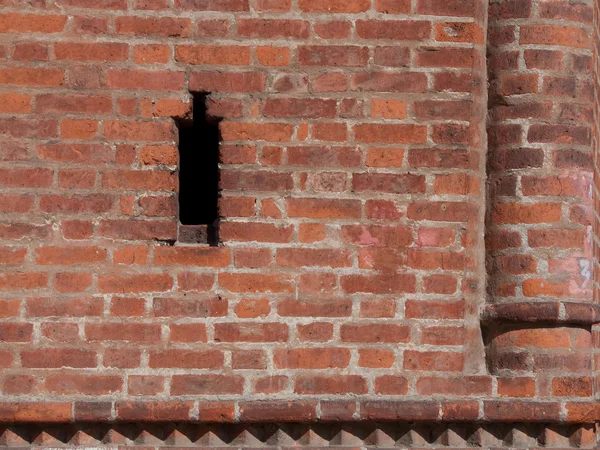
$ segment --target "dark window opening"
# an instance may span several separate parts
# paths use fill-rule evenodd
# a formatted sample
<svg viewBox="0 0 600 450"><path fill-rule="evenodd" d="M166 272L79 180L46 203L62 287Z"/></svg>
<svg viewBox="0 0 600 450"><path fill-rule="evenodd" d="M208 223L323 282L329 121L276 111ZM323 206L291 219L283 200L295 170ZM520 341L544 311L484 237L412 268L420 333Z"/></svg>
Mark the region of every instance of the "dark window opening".
<svg viewBox="0 0 600 450"><path fill-rule="evenodd" d="M218 245L218 241L219 155L219 148L220 136L218 123L221 119L208 116L206 103L209 94L205 93L193 94L193 120L182 120L178 122L179 133L179 240L184 242L207 243L211 245Z"/></svg>

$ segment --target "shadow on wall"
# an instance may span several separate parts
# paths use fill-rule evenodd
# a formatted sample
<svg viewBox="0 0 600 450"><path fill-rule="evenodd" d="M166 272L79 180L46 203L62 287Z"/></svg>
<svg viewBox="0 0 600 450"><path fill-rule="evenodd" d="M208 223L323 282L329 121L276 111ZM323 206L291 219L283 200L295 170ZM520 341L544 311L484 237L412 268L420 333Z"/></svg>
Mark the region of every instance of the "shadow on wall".
<svg viewBox="0 0 600 450"><path fill-rule="evenodd" d="M219 123L222 118L208 116L207 105L210 93L193 93L193 120L188 118L176 120L179 131L179 178L178 213L180 225L179 239L187 242L206 243L214 247L219 244L218 230L218 222L219 218L218 207L220 172L219 174L219 146L220 140Z"/></svg>

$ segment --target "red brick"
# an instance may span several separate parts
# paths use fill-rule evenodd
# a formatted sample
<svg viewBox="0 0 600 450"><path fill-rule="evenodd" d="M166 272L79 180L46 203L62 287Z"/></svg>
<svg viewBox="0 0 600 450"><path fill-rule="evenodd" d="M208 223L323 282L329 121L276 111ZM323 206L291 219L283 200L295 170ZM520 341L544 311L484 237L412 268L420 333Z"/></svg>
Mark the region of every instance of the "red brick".
<svg viewBox="0 0 600 450"><path fill-rule="evenodd" d="M91 139L97 134L98 128L98 121L94 120L78 119L63 119L60 123L60 133L62 138L67 139Z"/></svg>
<svg viewBox="0 0 600 450"><path fill-rule="evenodd" d="M294 290L290 277L278 274L242 273L233 274L219 273L219 284L225 289L232 292L245 292L249 293L268 292L279 293L277 292L290 293Z"/></svg>
<svg viewBox="0 0 600 450"><path fill-rule="evenodd" d="M184 85L184 73L180 72L154 71L128 70L109 70L107 74L107 82L108 86L114 89L133 89L156 90L178 90ZM126 122L116 123L112 122L111 125L120 125L123 127L127 126ZM137 124L130 123L131 128L135 125L141 127L146 124L141 123Z"/></svg>
<svg viewBox="0 0 600 450"><path fill-rule="evenodd" d="M97 96L91 95L87 96L79 95L68 95L44 94L36 97L36 107L35 111L41 113L76 113L95 114L110 113L112 110L112 99L107 96Z"/></svg>
<svg viewBox="0 0 600 450"><path fill-rule="evenodd" d="M173 375L171 383L171 395L214 395L237 394L241 394L243 389L243 378L239 376L230 376L213 374L211 375Z"/></svg>
<svg viewBox="0 0 600 450"><path fill-rule="evenodd" d="M0 94L0 113L21 114L27 113L31 112L31 96L24 94L17 94L7 93L5 94Z"/></svg>
<svg viewBox="0 0 600 450"><path fill-rule="evenodd" d="M191 20L184 18L160 17L116 17L116 33L142 35L155 35L169 37L190 37Z"/></svg>
<svg viewBox="0 0 600 450"><path fill-rule="evenodd" d="M404 40L411 40L420 41L429 38L432 29L430 21L396 21L388 20L384 21L368 20L358 20L356 23L356 32L359 37L367 39L381 39Z"/></svg>
<svg viewBox="0 0 600 450"><path fill-rule="evenodd" d="M93 194L91 195L73 195L69 197L54 195L42 196L40 200L40 209L45 212L54 213L93 213L101 213L110 211L114 204L114 198L101 194Z"/></svg>
<svg viewBox="0 0 600 450"><path fill-rule="evenodd" d="M464 17L473 17L475 9L475 0L448 0L444 1L436 0L418 0L417 5L417 12L421 14Z"/></svg>
<svg viewBox="0 0 600 450"><path fill-rule="evenodd" d="M161 393L164 388L164 377L154 376L133 375L128 377L128 393L135 395L156 395Z"/></svg>
<svg viewBox="0 0 600 450"><path fill-rule="evenodd" d="M554 45L581 48L588 48L589 42L589 36L585 29L565 26L547 25L533 25L521 27L520 33L520 44L527 44Z"/></svg>
<svg viewBox="0 0 600 450"><path fill-rule="evenodd" d="M376 377L375 382L375 393L383 395L406 395L408 391L408 383L407 379L401 376L387 375Z"/></svg>
<svg viewBox="0 0 600 450"><path fill-rule="evenodd" d="M287 99L271 99L266 101L263 107L263 114L268 117L288 117L325 118L333 118L336 114L336 100L310 99Z"/></svg>
<svg viewBox="0 0 600 450"><path fill-rule="evenodd" d="M230 254L229 249L223 248L218 248L178 247L159 247L155 249L154 262L159 265L180 264L188 266L196 266L223 267L229 265L230 261Z"/></svg>
<svg viewBox="0 0 600 450"><path fill-rule="evenodd" d="M261 140L265 140L271 142L283 142L291 140L293 129L292 125L285 123L254 123L232 122L222 122L220 126L221 133L223 140L227 141L238 140L246 140L250 141Z"/></svg>
<svg viewBox="0 0 600 450"><path fill-rule="evenodd" d="M259 63L266 66L284 66L289 65L291 58L290 50L288 48L280 47L257 47L255 51L256 57Z"/></svg>
<svg viewBox="0 0 600 450"><path fill-rule="evenodd" d="M476 24L468 22L445 22L435 24L435 36L437 41L458 42L462 42L483 43L484 37L483 30Z"/></svg>
<svg viewBox="0 0 600 450"><path fill-rule="evenodd" d="M248 299L243 299L235 306L234 311L237 316L241 318L251 318L264 317L268 315L271 309L269 303L269 299L265 298L255 299L246 298Z"/></svg>
<svg viewBox="0 0 600 450"><path fill-rule="evenodd" d="M36 389L37 381L35 377L28 375L9 375L4 378L2 386L2 392L8 395L16 395L31 394Z"/></svg>
<svg viewBox="0 0 600 450"><path fill-rule="evenodd" d="M25 187L32 188L49 187L52 182L52 174L54 172L50 169L33 169L15 167L11 169L4 168L0 169L0 186L9 187Z"/></svg>
<svg viewBox="0 0 600 450"><path fill-rule="evenodd" d="M372 421L432 421L436 420L439 414L440 405L437 402L429 400L422 400L420 401L365 401L361 402L361 418Z"/></svg>
<svg viewBox="0 0 600 450"><path fill-rule="evenodd" d="M152 308L155 316L160 317L205 317L226 316L228 305L228 301L219 297L193 298L166 298L158 297L153 299Z"/></svg>
<svg viewBox="0 0 600 450"><path fill-rule="evenodd" d="M107 146L96 144L51 144L37 147L37 155L43 160L65 163L80 163L95 164L106 163L112 160L112 150Z"/></svg>
<svg viewBox="0 0 600 450"><path fill-rule="evenodd" d="M410 328L408 326L391 324L368 324L366 323L361 325L343 324L340 329L340 334L342 342L394 343L405 342L409 342L411 338Z"/></svg>
<svg viewBox="0 0 600 450"><path fill-rule="evenodd" d="M351 313L351 302L347 300L328 299L323 301L315 300L303 300L287 299L279 302L277 307L277 311L279 315L284 317L288 316L295 317L348 317Z"/></svg>
<svg viewBox="0 0 600 450"><path fill-rule="evenodd" d="M3 422L12 423L63 423L73 421L73 416L72 411L73 405L69 402L35 402L31 403L21 402L3 402L0 408L0 418Z"/></svg>
<svg viewBox="0 0 600 450"><path fill-rule="evenodd" d="M145 122L123 121L106 121L104 124L104 132L107 138L111 139L122 140L162 141L169 140L173 137L173 124L166 122Z"/></svg>
<svg viewBox="0 0 600 450"><path fill-rule="evenodd" d="M351 264L349 252L332 249L303 249L283 248L276 251L275 261L280 265L291 267L316 266L324 266L333 268L346 267Z"/></svg>
<svg viewBox="0 0 600 450"><path fill-rule="evenodd" d="M108 32L108 18L93 17L79 16L75 16L74 19L73 30L79 34L87 34L100 35Z"/></svg>
<svg viewBox="0 0 600 450"><path fill-rule="evenodd" d="M171 276L166 274L119 274L121 275L114 274L112 275L103 275L98 277L98 285L100 292L111 293L125 293L148 292L163 292L171 289L173 280Z"/></svg>
<svg viewBox="0 0 600 450"><path fill-rule="evenodd" d="M220 342L284 342L288 340L288 325L279 323L263 323L259 324L249 323L245 324L219 323L215 325L215 341Z"/></svg>
<svg viewBox="0 0 600 450"><path fill-rule="evenodd" d="M423 67L445 67L468 68L472 66L474 57L473 50L470 49L438 47L427 47L420 50L417 55L417 65Z"/></svg>
<svg viewBox="0 0 600 450"><path fill-rule="evenodd" d="M300 341L315 342L326 342L331 340L333 336L333 325L330 323L311 323L313 324L301 325L297 325L296 335Z"/></svg>
<svg viewBox="0 0 600 450"><path fill-rule="evenodd" d="M88 61L123 61L127 59L129 46L127 44L115 43L56 43L54 49L57 60Z"/></svg>
<svg viewBox="0 0 600 450"><path fill-rule="evenodd" d="M14 48L13 55L13 59L17 60L40 61L45 61L49 59L49 46L44 44L38 43L31 43L25 42L23 43L17 43Z"/></svg>
<svg viewBox="0 0 600 450"><path fill-rule="evenodd" d="M152 64L156 63L160 64L164 64L168 62L170 57L170 49L167 45L151 44L146 45L136 45L134 48L134 59L137 64Z"/></svg>
<svg viewBox="0 0 600 450"><path fill-rule="evenodd" d="M546 229L532 229L528 231L528 242L530 247L545 247L568 248L579 248L583 249L585 240L585 230Z"/></svg>
<svg viewBox="0 0 600 450"><path fill-rule="evenodd" d="M89 263L98 263L106 260L107 253L106 250L99 247L77 247L73 246L67 247L51 247L49 246L36 249L36 263L43 265L49 264L60 265L77 265Z"/></svg>
<svg viewBox="0 0 600 450"><path fill-rule="evenodd" d="M350 294L361 293L383 294L404 293L415 292L416 284L415 276L411 274L392 274L390 275L345 275L341 277L341 284L343 291Z"/></svg>
<svg viewBox="0 0 600 450"><path fill-rule="evenodd" d="M53 348L46 348L42 350L25 350L21 352L21 363L23 367L34 368L59 368L63 367L84 368L89 368L96 367L96 352L84 350Z"/></svg>
<svg viewBox="0 0 600 450"><path fill-rule="evenodd" d="M359 173L353 175L352 182L354 192L372 191L377 192L384 192L398 194L413 194L424 193L426 188L425 177L421 175L405 174L394 175L396 174Z"/></svg>
<svg viewBox="0 0 600 450"><path fill-rule="evenodd" d="M340 348L294 348L289 350L277 349L274 353L274 363L277 368L300 369L315 369L338 368L343 368L347 367L350 361L350 353L348 349Z"/></svg>
<svg viewBox="0 0 600 450"><path fill-rule="evenodd" d="M260 350L239 350L232 352L232 369L266 369L266 360L264 352Z"/></svg>
<svg viewBox="0 0 600 450"><path fill-rule="evenodd" d="M254 393L272 394L277 393L283 391L287 387L288 381L288 377L284 376L269 376L257 380L254 386Z"/></svg>
<svg viewBox="0 0 600 450"><path fill-rule="evenodd" d="M359 349L359 360L358 364L360 367L377 368L390 368L394 364L395 358L393 352L389 350L371 349L363 348L365 349Z"/></svg>
<svg viewBox="0 0 600 450"><path fill-rule="evenodd" d="M116 402L115 407L118 420L131 421L161 422L162 421L181 421L188 420L190 415L190 411L193 405L193 402L170 402L158 402L154 403L148 402Z"/></svg>
<svg viewBox="0 0 600 450"><path fill-rule="evenodd" d="M376 65L395 67L402 67L408 65L410 58L410 48L399 46L382 46L380 47L376 47L374 53L374 61ZM369 74L357 74L355 80L378 80L377 83L385 83L385 80L391 80L400 78L403 74L388 74L380 72L377 76L372 78ZM421 92L426 89L426 78L418 75L412 75L415 79L419 80L420 88ZM395 90L399 90L403 89L401 84L395 84ZM370 84L373 82L366 81Z"/></svg>
<svg viewBox="0 0 600 450"><path fill-rule="evenodd" d="M211 46L184 45L176 47L175 54L176 60L185 63L199 65L248 65L250 62L250 48L239 46Z"/></svg>
<svg viewBox="0 0 600 450"><path fill-rule="evenodd" d="M427 77L422 73L413 72L403 73L396 73L372 71L359 73L353 76L351 80L351 89L354 91L377 92L391 92L414 93L426 92L427 86ZM387 141L378 141L382 143Z"/></svg>
<svg viewBox="0 0 600 450"><path fill-rule="evenodd" d="M173 324L170 328L170 341L175 342L191 343L194 342L207 342L207 338L206 325L202 323L196 323L194 324Z"/></svg>
<svg viewBox="0 0 600 450"><path fill-rule="evenodd" d="M31 342L33 333L33 324L29 323L4 323L0 331L0 341L5 342L17 342L22 343Z"/></svg>
<svg viewBox="0 0 600 450"><path fill-rule="evenodd" d="M47 377L44 384L45 390L51 393L66 395L70 394L89 395L101 395L122 392L123 380L120 376L98 375L64 375L53 376Z"/></svg>
<svg viewBox="0 0 600 450"><path fill-rule="evenodd" d="M238 27L237 31L239 36L265 38L288 38L305 39L309 37L309 25L308 21L296 20L256 19L241 19L237 21Z"/></svg>
<svg viewBox="0 0 600 450"><path fill-rule="evenodd" d="M33 203L33 197L29 196L8 194L2 194L0 197L0 212L5 213L25 213L31 210Z"/></svg>
<svg viewBox="0 0 600 450"><path fill-rule="evenodd" d="M332 21L328 22L323 22L314 24L314 30L317 35L324 39L340 39L345 38L349 36L351 32L351 23L346 21Z"/></svg>
<svg viewBox="0 0 600 450"><path fill-rule="evenodd" d="M190 90L195 91L209 91L232 92L259 92L264 89L266 81L265 76L259 73L251 72L221 73L220 72L199 72L190 74L189 85Z"/></svg>
<svg viewBox="0 0 600 450"><path fill-rule="evenodd" d="M88 289L92 284L92 275L83 273L59 273L55 275L54 284L54 288L57 292L66 293L82 292Z"/></svg>
<svg viewBox="0 0 600 450"><path fill-rule="evenodd" d="M316 402L299 401L295 402L261 401L255 402L241 402L239 406L240 408L240 420L244 421L259 422L267 422L282 421L293 422L301 420L314 420L317 416L316 409L317 405Z"/></svg>
<svg viewBox="0 0 600 450"><path fill-rule="evenodd" d="M114 10L123 10L127 9L127 4L126 0L57 0L57 4L61 6L67 7L69 6L78 8L82 8Z"/></svg>
<svg viewBox="0 0 600 450"><path fill-rule="evenodd" d="M153 324L131 323L126 324L118 323L106 323L102 324L85 324L85 332L86 338L90 341L124 341L150 344L151 343L157 343L160 339L161 332L159 324Z"/></svg>
<svg viewBox="0 0 600 450"><path fill-rule="evenodd" d="M2 246L0 249L0 264L19 264L23 263L27 252L26 248L12 247L6 247Z"/></svg>
<svg viewBox="0 0 600 450"><path fill-rule="evenodd" d="M590 397L592 394L592 385L590 377L580 377L578 378L554 378L552 381L552 387L554 395L561 396L567 396Z"/></svg>
<svg viewBox="0 0 600 450"><path fill-rule="evenodd" d="M0 291L23 290L32 290L47 287L48 281L48 275L45 273L23 272L5 272L0 274Z"/></svg>
<svg viewBox="0 0 600 450"><path fill-rule="evenodd" d="M68 17L56 15L44 15L7 13L0 15L0 33L57 33L63 30L67 22Z"/></svg>
<svg viewBox="0 0 600 450"><path fill-rule="evenodd" d="M383 125L375 124L359 124L354 127L355 138L359 142L365 142L369 143L373 142L394 144L399 143L411 144L420 143L424 143L426 139L427 130L425 126L400 124L396 125L388 124Z"/></svg>
<svg viewBox="0 0 600 450"><path fill-rule="evenodd" d="M242 11L249 11L249 4L248 0L214 0L210 2L199 2L196 0L175 0L175 6L184 10L199 11L227 11L231 12Z"/></svg>
<svg viewBox="0 0 600 450"><path fill-rule="evenodd" d="M22 67L24 68L15 68L8 67L0 69L0 83L10 85L35 86L60 86L64 81L64 72L62 69L46 68L48 69L40 68L33 69Z"/></svg>
<svg viewBox="0 0 600 450"><path fill-rule="evenodd" d="M410 13L411 5L411 0L375 0L375 7L376 11L381 12L387 14L406 14Z"/></svg>
<svg viewBox="0 0 600 450"><path fill-rule="evenodd" d="M464 357L461 353L451 352L419 351L407 350L404 354L404 368L408 370L438 371L447 372L453 372L462 371L464 363Z"/></svg>
<svg viewBox="0 0 600 450"><path fill-rule="evenodd" d="M349 46L300 46L298 50L298 58L301 66L340 66L355 67L366 66L369 56L369 51L367 47Z"/></svg>
<svg viewBox="0 0 600 450"><path fill-rule="evenodd" d="M298 377L295 383L294 392L300 394L309 394L316 395L333 394L337 395L350 394L363 394L367 392L366 381L363 377L356 375L344 375L322 376Z"/></svg>
<svg viewBox="0 0 600 450"><path fill-rule="evenodd" d="M592 15L592 8L590 5L580 4L564 4L558 1L550 1L540 6L540 18L559 19L582 22L582 23L590 24L590 18Z"/></svg>
<svg viewBox="0 0 600 450"><path fill-rule="evenodd" d="M229 21L225 19L207 19L203 20L198 20L197 25L197 36L223 36L227 35L229 28Z"/></svg>
<svg viewBox="0 0 600 450"><path fill-rule="evenodd" d="M299 6L302 11L309 12L345 13L358 13L367 11L372 3L368 0L299 0Z"/></svg>
<svg viewBox="0 0 600 450"><path fill-rule="evenodd" d="M541 421L554 420L559 417L559 403L530 402L520 402L510 401L510 408L508 402L494 401L484 401L484 416L487 420L510 421Z"/></svg>
<svg viewBox="0 0 600 450"><path fill-rule="evenodd" d="M492 378L485 376L468 376L470 377L458 378L426 377L419 378L417 382L417 392L422 395L452 395L467 396L490 395L492 390Z"/></svg>
<svg viewBox="0 0 600 450"><path fill-rule="evenodd" d="M149 368L177 368L200 369L214 369L222 367L224 359L223 352L216 350L206 350L202 351L171 349L169 350L151 352L149 358Z"/></svg>
<svg viewBox="0 0 600 450"><path fill-rule="evenodd" d="M26 302L26 310L28 316L37 317L48 317L52 316L61 317L70 316L74 317L97 316L102 315L103 307L103 300L99 298L54 299L50 298L29 298Z"/></svg>
<svg viewBox="0 0 600 450"><path fill-rule="evenodd" d="M355 200L347 200L308 198L293 198L287 200L288 213L290 217L302 217L318 219L329 218L333 219L337 218L341 219L346 218L356 218L360 216L360 212L361 206L359 201Z"/></svg>
<svg viewBox="0 0 600 450"><path fill-rule="evenodd" d="M550 223L559 221L561 214L561 205L552 203L523 204L515 203L495 203L492 215L494 223L512 224L519 223L523 224L544 223Z"/></svg>
<svg viewBox="0 0 600 450"><path fill-rule="evenodd" d="M353 167L360 165L360 154L355 148L349 147L333 147L317 146L303 147L287 146L288 164L297 166L320 167Z"/></svg>

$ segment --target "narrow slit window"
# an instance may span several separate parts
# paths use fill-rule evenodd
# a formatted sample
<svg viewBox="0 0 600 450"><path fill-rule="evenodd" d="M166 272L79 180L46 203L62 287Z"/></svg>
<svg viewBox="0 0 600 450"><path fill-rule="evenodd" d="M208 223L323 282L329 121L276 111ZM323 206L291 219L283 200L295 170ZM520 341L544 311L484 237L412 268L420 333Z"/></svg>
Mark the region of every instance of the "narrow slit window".
<svg viewBox="0 0 600 450"><path fill-rule="evenodd" d="M218 239L219 157L219 147L220 137L218 123L220 119L207 116L207 103L208 93L193 94L193 120L183 120L178 123L179 129L179 234L178 239L183 242L198 243L207 243L211 245L218 245Z"/></svg>

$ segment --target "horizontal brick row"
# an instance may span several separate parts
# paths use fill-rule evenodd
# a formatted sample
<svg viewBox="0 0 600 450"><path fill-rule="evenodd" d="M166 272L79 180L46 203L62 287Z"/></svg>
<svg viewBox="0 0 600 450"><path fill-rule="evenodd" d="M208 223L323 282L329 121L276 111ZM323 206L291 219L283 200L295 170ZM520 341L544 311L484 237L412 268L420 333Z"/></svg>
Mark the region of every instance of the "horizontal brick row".
<svg viewBox="0 0 600 450"><path fill-rule="evenodd" d="M192 402L124 402L70 403L66 402L46 403L2 403L0 414L3 422L39 422L62 423L77 420L90 421L148 421L257 422L292 422L300 420L304 422L345 420L416 421L435 421L476 420L506 422L515 422L519 421L553 423L560 422L560 410L564 405L556 402L517 402L483 401L483 417L479 416L480 405L478 401L449 402L423 401L362 401L357 404L360 408L359 419L355 416L357 402L323 401L273 402L240 402L239 407L239 416L235 416L235 404L230 402L201 402L197 405ZM567 412L567 422L582 423L591 423L598 418L598 409L590 402L573 402L564 404ZM322 411L317 415L317 403Z"/></svg>

